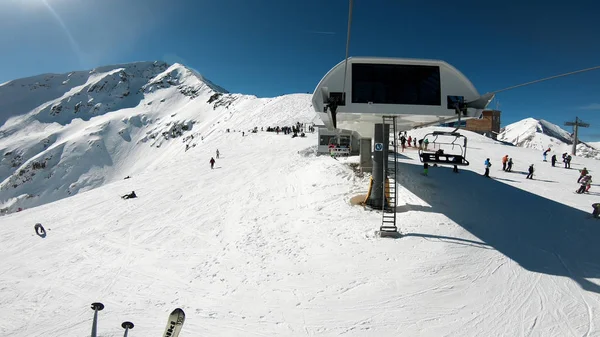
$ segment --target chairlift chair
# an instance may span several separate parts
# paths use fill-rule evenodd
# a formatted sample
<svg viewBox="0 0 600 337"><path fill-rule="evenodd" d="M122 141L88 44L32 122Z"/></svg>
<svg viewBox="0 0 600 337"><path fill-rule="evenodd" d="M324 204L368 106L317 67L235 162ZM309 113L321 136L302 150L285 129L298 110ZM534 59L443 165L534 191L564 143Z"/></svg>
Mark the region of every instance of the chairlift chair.
<svg viewBox="0 0 600 337"><path fill-rule="evenodd" d="M462 107L456 106L456 109L459 117L457 122L458 124L454 130L450 132L440 131L436 131L426 134L423 139L428 139L428 137L434 137L430 143L446 145L451 145L453 152L456 146L460 150L460 154L437 153L437 151L425 151L422 145L420 146L418 151L420 160L423 163L429 163L447 165L466 166L470 165L466 158L467 144L467 138L456 131L460 128L461 114ZM451 142L438 142L438 136L453 137L455 139ZM456 143L458 139L463 139L463 144Z"/></svg>

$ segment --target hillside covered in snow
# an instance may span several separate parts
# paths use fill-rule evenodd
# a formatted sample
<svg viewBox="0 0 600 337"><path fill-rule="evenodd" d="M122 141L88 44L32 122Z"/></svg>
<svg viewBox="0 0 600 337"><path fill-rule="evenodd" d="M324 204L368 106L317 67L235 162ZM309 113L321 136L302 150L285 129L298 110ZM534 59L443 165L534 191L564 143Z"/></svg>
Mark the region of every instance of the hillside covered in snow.
<svg viewBox="0 0 600 337"><path fill-rule="evenodd" d="M161 147L168 143L177 143L182 152L200 144L213 132L225 132L214 126L241 114L254 121L253 125L234 125L231 131L247 128L273 126L287 121L309 122L314 118L308 95L291 95L268 99L260 99L249 95L232 94L193 71L180 64L169 65L162 62L139 62L65 74L48 74L11 81L0 86L0 213L4 214L58 200L141 172L163 161Z"/></svg>
<svg viewBox="0 0 600 337"><path fill-rule="evenodd" d="M535 149L543 151L549 148L554 151L562 153L566 152L571 153L573 138L571 133L554 124L544 120L539 120L532 118L527 118L520 121L510 124L503 128L498 136L498 140L511 143L517 146ZM588 158L600 159L600 150L592 145L580 141L577 147L577 156Z"/></svg>
<svg viewBox="0 0 600 337"><path fill-rule="evenodd" d="M181 336L542 336L598 336L600 329L600 253L598 220L589 218L592 203L598 201L597 183L587 195L574 194L579 169L585 166L593 173L600 170L600 161L575 157L571 170L541 162L536 150L507 146L468 131L470 165L453 174L451 167L431 167L426 178L416 150L409 148L399 155L397 220L404 236L398 240L377 238L373 233L381 225L381 213L350 205L350 199L366 194L370 178L353 170L358 158L335 158L315 155L316 133L303 138L269 132L246 134L223 130L247 128L263 116L288 124L296 119L292 112L267 101L262 114L236 114L206 128L204 141L185 152L182 142L164 141L159 149L147 148L154 155L163 158L133 175L49 204L0 217L0 315L0 336L89 336L93 314L88 305L99 300L106 306L99 316L99 336L123 336L122 321L129 320L136 324L129 336L161 336L168 313L177 306L185 309L186 319ZM508 153L515 162L512 173L502 172L500 158ZM492 158L491 180L482 176L485 157ZM47 237L34 235L33 225L39 221L47 228ZM221 154L213 171L207 162L218 148ZM524 179L529 164L537 167L533 180ZM426 128L408 132L419 138L436 128ZM123 201L119 196L134 190L139 197ZM446 154L458 150L448 145Z"/></svg>

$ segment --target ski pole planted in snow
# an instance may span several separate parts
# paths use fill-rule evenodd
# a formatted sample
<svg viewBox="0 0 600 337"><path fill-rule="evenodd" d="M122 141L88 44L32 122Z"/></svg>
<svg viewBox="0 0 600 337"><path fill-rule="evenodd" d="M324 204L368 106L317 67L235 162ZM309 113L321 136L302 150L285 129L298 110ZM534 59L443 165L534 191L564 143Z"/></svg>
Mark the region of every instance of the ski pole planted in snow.
<svg viewBox="0 0 600 337"><path fill-rule="evenodd" d="M92 328L91 337L96 337L97 335L97 323L98 311L100 311L104 309L104 305L103 304L98 302L94 302L91 307L94 311L94 315Z"/></svg>
<svg viewBox="0 0 600 337"><path fill-rule="evenodd" d="M127 322L123 322L121 326L125 329L124 336L125 337L129 336L128 335L128 331L129 329L133 329L134 325L132 322L126 321Z"/></svg>

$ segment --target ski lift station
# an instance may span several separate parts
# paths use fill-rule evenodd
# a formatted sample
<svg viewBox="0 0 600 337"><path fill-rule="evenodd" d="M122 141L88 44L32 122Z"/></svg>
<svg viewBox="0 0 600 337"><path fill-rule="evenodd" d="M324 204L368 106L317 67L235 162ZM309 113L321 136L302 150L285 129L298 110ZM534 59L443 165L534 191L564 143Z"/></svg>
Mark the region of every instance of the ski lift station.
<svg viewBox="0 0 600 337"><path fill-rule="evenodd" d="M397 234L395 211L389 211L395 209L396 191L395 184L396 162L388 158L388 151L396 152L396 133L414 128L469 119L478 118L493 98L494 94L480 95L471 82L458 70L446 62L437 60L363 57L348 57L328 72L318 84L312 96L312 105L324 124L319 130L319 150L331 144L350 144L353 153L359 152L361 167L372 170L371 184L365 204L370 207L383 210L384 214L380 233ZM432 137L446 137L451 139L453 145L459 145L462 153L451 155L419 151L422 162L452 165L468 165L466 158L466 138L455 131L437 133Z"/></svg>

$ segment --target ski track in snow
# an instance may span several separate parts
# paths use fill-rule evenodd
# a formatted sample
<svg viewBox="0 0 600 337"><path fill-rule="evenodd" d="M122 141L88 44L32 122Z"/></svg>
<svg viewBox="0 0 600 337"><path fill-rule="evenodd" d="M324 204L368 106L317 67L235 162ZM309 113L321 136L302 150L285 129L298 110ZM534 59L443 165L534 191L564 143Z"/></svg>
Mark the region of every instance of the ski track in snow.
<svg viewBox="0 0 600 337"><path fill-rule="evenodd" d="M136 325L129 336L161 335L169 313L177 306L187 311L182 336L581 336L600 336L599 299L600 260L594 247L598 223L584 218L596 196L564 193L566 187L576 189L577 172L537 162L536 180L526 181L521 173L539 156L538 151L506 147L476 136L469 140L471 166L454 175L448 168L430 168L429 177L424 177L415 151L410 148L398 158L398 222L405 236L398 240L377 238L374 233L380 226L381 214L348 204L351 197L367 192L368 178L358 178L348 165L358 158L332 158L298 153L318 142L315 134L293 139L282 134L225 132L263 126L268 118L260 114L261 109L282 110L273 115L280 121L294 117L293 109L281 109L276 98L241 102L231 113L207 117L193 130L205 136L203 141L186 152L178 138L167 142L159 149L141 151L141 156L155 155L160 158L132 176L65 199L0 218L0 235L3 245L0 255L0 335L24 336L88 335L93 314L88 304L99 300L107 306L99 315L99 336L122 336L121 321L130 320ZM525 214L517 198L523 197L537 213L542 205L550 205L529 221L519 221ZM515 159L515 173L504 173L498 167L500 158L507 150ZM485 157L493 159L492 181L481 177ZM34 223L41 222L49 232L44 240L32 233ZM575 159L573 165L600 170L600 162ZM221 154L211 171L208 161L218 147ZM120 196L135 189L137 198L123 201ZM566 212L572 215L570 227L561 227ZM518 222L521 228L513 231L511 225ZM128 175L124 168L114 176ZM550 198L561 204L546 204ZM411 132L415 136L430 129Z"/></svg>

